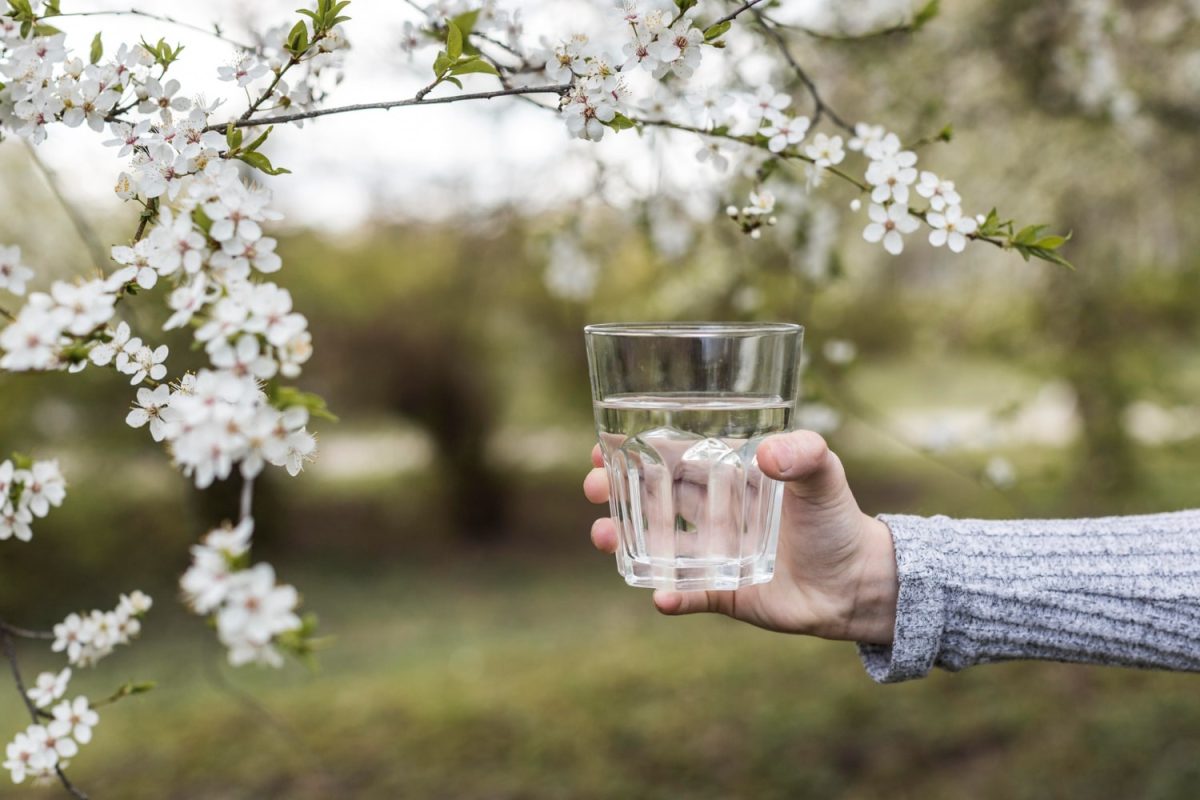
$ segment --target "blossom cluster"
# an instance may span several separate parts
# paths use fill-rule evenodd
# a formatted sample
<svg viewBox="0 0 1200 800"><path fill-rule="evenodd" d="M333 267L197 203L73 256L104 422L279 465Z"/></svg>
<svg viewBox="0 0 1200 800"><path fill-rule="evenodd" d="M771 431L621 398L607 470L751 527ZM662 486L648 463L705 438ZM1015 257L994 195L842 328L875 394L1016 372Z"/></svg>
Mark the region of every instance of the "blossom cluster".
<svg viewBox="0 0 1200 800"><path fill-rule="evenodd" d="M48 720L44 723L31 724L6 746L3 768L8 770L13 783L20 784L29 779L38 782L52 779L57 769L65 768L79 751L79 745L90 743L93 729L99 722L99 716L84 695L70 700L64 700L50 710ZM58 675L46 673L39 677L37 687L31 694L44 692L57 698L62 696L71 672L67 669Z"/></svg>
<svg viewBox="0 0 1200 800"><path fill-rule="evenodd" d="M603 139L605 128L631 112L629 87L625 75L635 70L642 70L658 81L672 75L685 80L692 76L700 64L706 39L704 31L697 26L694 6L681 13L675 4L666 0L625 1L617 3L629 33L620 58L603 51L584 33L578 33L553 48L542 57L548 77L556 82L572 84L562 101L562 112L569 131L576 137L596 141Z"/></svg>
<svg viewBox="0 0 1200 800"><path fill-rule="evenodd" d="M117 645L126 645L141 632L140 619L151 609L152 599L138 590L126 595L122 595L116 608L110 611L93 610L86 613L72 613L53 628L54 639L51 651L65 653L70 664L76 666L91 666L112 653Z"/></svg>
<svg viewBox="0 0 1200 800"><path fill-rule="evenodd" d="M153 440L169 442L176 464L202 488L210 486L215 480L228 478L237 463L243 478L251 479L260 474L266 464L284 467L293 476L300 472L305 462L314 458L317 439L306 429L309 413L303 406L290 406L282 410L273 406L253 374L232 369L188 373L177 384L139 390L136 404L127 416L126 423L135 428L148 426Z"/></svg>
<svg viewBox="0 0 1200 800"><path fill-rule="evenodd" d="M48 294L34 293L0 337L0 368L12 370L81 369L88 363L115 367L136 385L149 379L155 389L141 390L129 424L150 424L153 438L170 444L177 464L202 487L229 475L233 464L241 463L243 476L254 477L266 462L288 467L294 475L315 450L315 439L303 429L308 417L301 409L272 409L258 383L276 377L295 378L313 352L306 318L295 310L288 290L255 277L280 270L275 239L264 235L263 224L280 218L270 207L271 192L241 178L245 164L274 170L257 149L265 137L243 148L239 139L212 131L212 115L221 104L183 97L178 81L164 79L170 61L146 47L122 48L113 59L83 66L69 56L59 35L11 41L0 64L12 81L0 95L0 107L12 100L19 133L36 143L53 121L72 124L77 103L64 98L83 84L102 87L84 114L99 129L109 126L112 138L104 142L132 160L118 180L117 193L156 212L145 236L111 251L117 267L109 277L75 284L57 281ZM168 330L191 325L213 368L166 388L168 348L145 345L124 322L110 328L116 304L129 290L153 288L161 280L170 280ZM281 78L286 31L245 58L238 84L249 87L270 75L271 92L262 94L263 106L291 107L297 101ZM299 60L318 72L328 67L345 42L335 28L324 31ZM57 109L30 128L25 102ZM22 288L28 275L18 265L5 271L7 283ZM0 262L19 264L19 254L3 251ZM156 77L149 73L156 60L164 67ZM127 118L135 112L148 115L140 120Z"/></svg>
<svg viewBox="0 0 1200 800"><path fill-rule="evenodd" d="M86 695L64 700L72 675L71 666L57 672L42 672L25 694L43 720L30 725L7 744L2 767L9 771L12 782L19 784L28 779L36 781L52 778L57 770L64 769L79 750L79 746L89 744L100 718ZM118 607L108 612L96 610L86 614L72 614L54 628L53 652L66 652L69 662L76 666L90 666L113 650L116 645L129 643L140 631L140 620L152 606L152 600L140 591L121 596Z"/></svg>
<svg viewBox="0 0 1200 800"><path fill-rule="evenodd" d="M18 468L12 460L5 460L0 463L0 541L14 538L26 542L32 540L32 519L46 517L50 508L60 506L66 496L66 485L57 461L47 460L28 463L26 468Z"/></svg>
<svg viewBox="0 0 1200 800"><path fill-rule="evenodd" d="M141 224L132 242L112 248L113 271L88 281L56 281L47 292L33 292L0 331L0 369L15 371L113 367L141 387L125 421L167 446L176 465L202 489L237 472L250 481L270 463L296 475L315 454L317 439L306 429L312 398L273 382L298 377L313 351L308 325L286 289L265 278L282 268L276 242L263 228L281 217L271 206L272 192L249 176L280 173L261 150L272 129L234 127L217 117L224 102L189 95L169 71L182 49L165 44L122 45L108 56L97 36L88 64L67 49L65 37L39 19L20 21L0 16L0 133L14 133L36 146L57 126L90 126L127 165L117 178L116 194L141 208ZM249 104L238 123L314 107L337 81L347 43L339 28L345 3L318 0L315 11L301 11L301 22L269 29L217 70L217 77L245 93ZM295 589L276 585L270 565L238 570L217 610L218 633L234 662L280 663L271 641L294 628ZM131 295L162 285L169 314L163 330L188 329L209 361L206 368L169 378L168 347L146 344L116 312ZM115 611L72 615L55 628L55 651L65 651L72 665L91 664L137 633L138 617L124 600ZM22 469L1 467L0 538L30 538L30 520L61 500L47 462ZM0 287L22 297L33 275L16 248L0 248ZM46 738L32 729L9 756L29 773L62 764L32 747ZM58 7L33 0L24 13L49 18Z"/></svg>
<svg viewBox="0 0 1200 800"><path fill-rule="evenodd" d="M227 648L230 663L235 666L252 663L280 666L283 659L276 645L282 635L301 630L303 624L296 612L300 597L294 587L276 582L274 569L267 563L248 566L250 541L254 525L252 518L245 518L236 526L226 525L210 532L201 543L192 547L192 563L180 582L186 600L196 613L214 615L219 638Z"/></svg>
<svg viewBox="0 0 1200 800"><path fill-rule="evenodd" d="M113 317L119 288L109 280L96 279L78 283L54 282L49 293L33 292L18 313L14 321L0 332L0 369L17 371L65 369L75 363L67 355L67 348L72 344L90 337Z"/></svg>
<svg viewBox="0 0 1200 800"><path fill-rule="evenodd" d="M918 172L916 165L918 158L915 152L903 149L899 137L881 126L859 123L855 126L855 135L848 144L850 149L862 152L869 160L865 178L871 189L868 211L870 221L862 233L867 242L881 242L889 253L897 255L903 251L903 234L913 233L920 225L919 218L910 212L911 190L929 201L929 212L919 212L931 229L929 240L933 246L947 246L953 252L963 252L968 237L977 231L979 221L962 213L961 200L954 183L927 171Z"/></svg>

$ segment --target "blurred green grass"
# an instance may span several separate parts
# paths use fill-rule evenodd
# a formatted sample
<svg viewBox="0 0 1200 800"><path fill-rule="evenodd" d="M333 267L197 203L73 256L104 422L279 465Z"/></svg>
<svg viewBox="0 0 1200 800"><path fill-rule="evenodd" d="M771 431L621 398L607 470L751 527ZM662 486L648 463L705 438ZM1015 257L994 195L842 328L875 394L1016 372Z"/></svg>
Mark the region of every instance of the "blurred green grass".
<svg viewBox="0 0 1200 800"><path fill-rule="evenodd" d="M97 797L142 798L671 798L872 798L886 795L917 798L1191 797L1200 774L1200 699L1189 676L1036 664L995 665L900 686L877 687L862 672L852 645L768 634L717 617L659 618L650 607L648 592L625 588L606 558L580 552L549 563L496 555L465 556L452 562L398 564L341 576L284 565L284 574L301 585L337 644L322 655L320 671L230 671L198 622L165 603L151 615L142 643L77 679L80 688L101 687L101 680L155 677L161 688L105 710L96 740L73 763L72 775ZM0 692L0 719L20 717L14 696ZM43 796L41 790L5 788L0 798Z"/></svg>

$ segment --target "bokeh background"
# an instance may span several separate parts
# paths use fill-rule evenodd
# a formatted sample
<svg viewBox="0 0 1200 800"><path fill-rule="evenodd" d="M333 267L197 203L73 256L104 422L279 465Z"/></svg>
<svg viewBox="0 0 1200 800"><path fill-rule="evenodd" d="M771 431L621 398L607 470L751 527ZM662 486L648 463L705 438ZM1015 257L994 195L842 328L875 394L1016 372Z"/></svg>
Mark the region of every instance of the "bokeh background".
<svg viewBox="0 0 1200 800"><path fill-rule="evenodd" d="M0 608L7 619L45 628L72 610L113 605L119 592L141 587L158 599L140 642L76 678L76 687L100 697L125 680L157 680L157 690L110 708L70 773L97 798L396 798L1193 797L1200 774L1200 695L1194 677L1052 664L993 665L898 686L874 686L851 646L769 634L716 618L663 619L586 540L594 513L579 493L593 435L581 327L585 322L642 319L780 319L807 325L806 424L829 435L866 510L986 517L1096 515L1194 507L1200 466L1200 233L1196 133L1200 120L1200 7L1194 2L956 1L920 31L842 40L913 12L907 4L782 2L778 17L824 34L791 33L794 48L838 110L918 138L954 123L955 142L925 147L922 162L957 180L969 211L1000 211L1073 231L1071 271L978 246L957 257L914 240L898 259L864 243L843 189L781 191L780 225L753 242L720 216L729 192L694 163L695 139L625 133L598 146L569 142L559 119L513 102L334 118L278 135L271 159L294 170L274 183L289 221L279 228L286 284L310 320L317 350L301 385L325 395L341 422L318 424L322 455L301 478L260 480L256 552L299 588L331 640L314 671L295 663L282 672L228 669L212 633L174 599L190 542L235 510L235 486L196 494L144 432L120 424L132 396L120 376L92 369L80 376L0 376L0 448L60 458L71 485L67 503L38 526L33 544L0 543ZM25 147L11 140L0 146L0 241L20 244L45 279L87 271L88 253ZM426 69L398 50L401 5L357 0L348 32L355 44L337 101L411 96ZM107 194L118 165L90 139L59 133L39 154L106 244L127 239L131 216ZM229 59L219 43L149 22L104 18L105 38L170 35L188 42L192 85L219 92L214 66ZM260 3L250 10L216 0L170 9L186 20L237 27L288 12L290 4ZM560 37L587 16L589 3L521 3L529 27ZM790 77L748 53L723 67L785 84ZM25 724L14 691L0 691L3 737ZM59 668L58 658L24 644L26 670ZM0 785L4 799L57 793ZM135 321L151 332L159 317L149 301ZM85 44L95 22L63 25Z"/></svg>

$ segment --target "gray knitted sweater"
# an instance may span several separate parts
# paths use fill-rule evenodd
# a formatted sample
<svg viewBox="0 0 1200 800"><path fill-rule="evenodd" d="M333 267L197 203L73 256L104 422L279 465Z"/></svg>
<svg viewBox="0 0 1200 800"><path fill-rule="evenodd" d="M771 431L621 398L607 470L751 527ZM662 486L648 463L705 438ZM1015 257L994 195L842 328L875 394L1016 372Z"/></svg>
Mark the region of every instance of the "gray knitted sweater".
<svg viewBox="0 0 1200 800"><path fill-rule="evenodd" d="M879 682L896 682L925 676L933 666L955 671L977 664L1014 659L1037 659L1177 670L1200 670L1200 510L1155 515L1068 520L987 521L888 515L880 517L893 532L898 570L899 592L894 641L890 646L860 645L860 654L870 675Z"/></svg>

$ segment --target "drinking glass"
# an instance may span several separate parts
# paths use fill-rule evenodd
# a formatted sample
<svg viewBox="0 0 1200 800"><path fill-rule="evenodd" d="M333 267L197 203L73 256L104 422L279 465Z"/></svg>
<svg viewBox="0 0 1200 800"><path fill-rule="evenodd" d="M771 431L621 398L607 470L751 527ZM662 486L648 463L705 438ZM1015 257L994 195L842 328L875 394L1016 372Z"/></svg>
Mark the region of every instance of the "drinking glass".
<svg viewBox="0 0 1200 800"><path fill-rule="evenodd" d="M756 457L757 447L767 436L792 429L803 328L790 323L638 323L589 325L585 329L596 427L610 486L610 511L620 536L616 555L619 572L631 586L679 590L727 590L769 581L773 575L782 501L782 484L761 474Z"/></svg>

